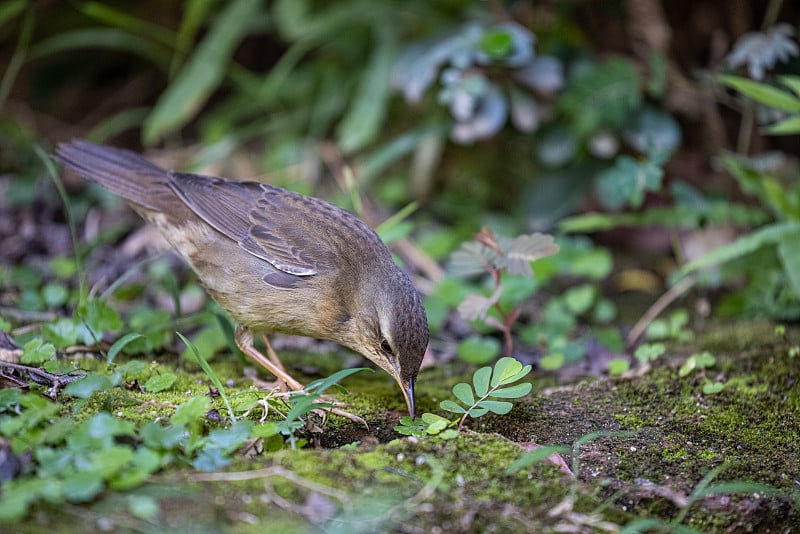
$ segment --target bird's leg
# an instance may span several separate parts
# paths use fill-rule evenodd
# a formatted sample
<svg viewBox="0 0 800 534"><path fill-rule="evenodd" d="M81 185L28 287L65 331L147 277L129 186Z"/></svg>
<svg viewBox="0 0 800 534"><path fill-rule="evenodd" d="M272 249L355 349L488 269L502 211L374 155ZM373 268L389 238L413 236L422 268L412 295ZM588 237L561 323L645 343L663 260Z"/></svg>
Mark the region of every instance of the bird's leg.
<svg viewBox="0 0 800 534"><path fill-rule="evenodd" d="M254 347L252 333L247 329L241 326L237 326L234 337L236 344L242 352L266 369L283 382L293 391L301 391L305 388L302 384L288 374L278 360L273 350L271 351L274 356L274 360L266 357L262 354ZM267 346L271 349L271 345ZM278 361L277 365L275 361Z"/></svg>
<svg viewBox="0 0 800 534"><path fill-rule="evenodd" d="M271 345L268 338L265 334L261 334L261 338L265 345L268 358L277 366L282 370L285 371L285 369L282 363L278 357L275 351Z"/></svg>
<svg viewBox="0 0 800 534"><path fill-rule="evenodd" d="M277 355L266 337L263 337L266 345L269 358L260 353L253 345L253 336L251 332L240 324L235 331L234 339L237 345L242 352L266 369L275 376L293 391L300 392L304 391L304 386L286 372ZM325 407L324 410L329 412L349 419L355 422L362 424L369 430L369 427L364 419L358 416L335 407ZM321 399L324 403L328 399ZM332 403L336 402L331 399Z"/></svg>

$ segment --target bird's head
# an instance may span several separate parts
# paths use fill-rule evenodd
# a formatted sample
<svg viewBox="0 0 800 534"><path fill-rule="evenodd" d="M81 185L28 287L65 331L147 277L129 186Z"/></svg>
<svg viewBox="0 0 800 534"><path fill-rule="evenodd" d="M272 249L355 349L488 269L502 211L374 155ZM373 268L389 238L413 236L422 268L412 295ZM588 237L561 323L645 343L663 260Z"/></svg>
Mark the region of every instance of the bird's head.
<svg viewBox="0 0 800 534"><path fill-rule="evenodd" d="M380 281L362 285L359 295L358 313L354 315L355 339L351 347L365 356L392 376L402 390L410 416L415 417L414 386L428 342L429 336L427 317L419 294L405 273L393 266L392 272L381 277Z"/></svg>

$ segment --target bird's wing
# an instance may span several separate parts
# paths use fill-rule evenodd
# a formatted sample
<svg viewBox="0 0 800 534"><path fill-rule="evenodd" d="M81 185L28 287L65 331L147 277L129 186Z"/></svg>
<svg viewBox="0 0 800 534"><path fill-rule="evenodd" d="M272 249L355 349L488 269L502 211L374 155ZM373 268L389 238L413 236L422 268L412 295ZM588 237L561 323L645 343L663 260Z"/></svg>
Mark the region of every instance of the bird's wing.
<svg viewBox="0 0 800 534"><path fill-rule="evenodd" d="M253 182L241 182L193 174L171 173L169 184L185 204L200 217L218 231L237 242L245 251L268 262L281 271L296 276L309 276L317 274L317 267L312 257L308 256L306 242L299 227L294 222L293 206L286 206L286 196L292 197L296 194L267 185Z"/></svg>

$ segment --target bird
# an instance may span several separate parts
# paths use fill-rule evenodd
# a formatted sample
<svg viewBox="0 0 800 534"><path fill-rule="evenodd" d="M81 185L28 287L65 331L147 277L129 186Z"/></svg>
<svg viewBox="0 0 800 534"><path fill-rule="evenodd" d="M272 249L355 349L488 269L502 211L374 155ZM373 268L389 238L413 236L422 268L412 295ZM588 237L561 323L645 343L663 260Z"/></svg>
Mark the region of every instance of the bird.
<svg viewBox="0 0 800 534"><path fill-rule="evenodd" d="M415 385L429 338L428 320L420 295L407 274L396 265L389 250L374 230L353 214L324 200L263 183L169 171L130 150L94 144L81 139L57 144L56 159L70 172L97 183L122 198L146 221L155 226L193 270L208 293L237 322L234 338L239 350L270 372L291 391L303 391L304 386L287 372L265 336L275 333L297 335L331 341L359 353L389 374L400 387L410 416L415 417ZM269 355L265 357L253 344L255 334L262 335Z"/></svg>

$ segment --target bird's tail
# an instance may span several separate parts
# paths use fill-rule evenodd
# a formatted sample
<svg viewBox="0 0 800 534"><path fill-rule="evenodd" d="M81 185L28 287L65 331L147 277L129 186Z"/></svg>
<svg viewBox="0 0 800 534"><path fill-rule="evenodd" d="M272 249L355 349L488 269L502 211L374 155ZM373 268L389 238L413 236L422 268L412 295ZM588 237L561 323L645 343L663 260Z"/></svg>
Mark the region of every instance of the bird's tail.
<svg viewBox="0 0 800 534"><path fill-rule="evenodd" d="M160 211L158 199L173 194L167 182L168 172L133 152L127 150L97 145L81 140L73 140L72 142L59 144L56 151L58 160L69 170L98 184L129 201L147 208Z"/></svg>

